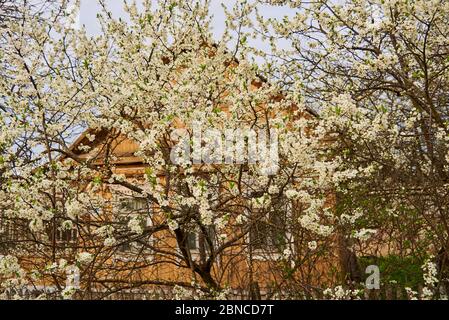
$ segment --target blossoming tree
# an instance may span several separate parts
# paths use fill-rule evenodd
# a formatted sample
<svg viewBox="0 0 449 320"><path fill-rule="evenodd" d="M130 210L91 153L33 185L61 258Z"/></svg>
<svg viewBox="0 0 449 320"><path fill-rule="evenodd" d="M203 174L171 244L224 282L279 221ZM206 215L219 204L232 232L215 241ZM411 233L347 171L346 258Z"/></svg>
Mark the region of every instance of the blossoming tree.
<svg viewBox="0 0 449 320"><path fill-rule="evenodd" d="M262 290L264 297L312 298L323 292L337 298L353 298L363 288L359 257L392 255L419 257L425 273L423 297L433 297L447 271L448 147L447 70L448 4L444 1L277 1L269 3L296 8L296 14L281 20L265 18L257 11L266 1L242 1L227 12L226 27L220 39L211 37L210 1L144 1L142 6L125 4L126 20L114 18L105 5L98 17L102 32L90 37L83 28L74 29L75 13L57 8L42 19L25 6L18 9L24 15L1 26L0 117L0 209L2 227L0 266L1 292L4 297L21 297L28 289L48 297L102 298L136 288L154 297L214 297L237 296L259 298ZM276 158L269 157L263 142L254 145L254 131L269 138L276 132ZM258 36L272 44L268 52L252 47L250 39ZM196 134L199 124L207 130L201 137ZM222 140L230 132L238 137L234 140ZM252 58L266 59L257 65Z"/></svg>
<svg viewBox="0 0 449 320"><path fill-rule="evenodd" d="M51 11L49 20L41 21L23 8L25 15L20 21L11 21L2 31L1 122L1 208L4 238L1 274L4 279L4 295L19 296L27 290L70 297L92 297L94 291L102 298L119 291L140 288L154 293L156 288L191 288L210 296L222 294L224 289L258 293L256 282L270 274L271 294L289 295L288 287L298 290L283 279L296 273L298 281L310 287L309 274L320 271L313 264L320 256L316 241L331 242L331 219L327 213L330 191L327 181L314 179L326 162L322 142L325 132L310 133L307 123L314 115L258 75L258 66L249 60L247 43L242 38L232 45L233 35L227 29L219 41L213 41L209 28L208 1L179 2L167 1L156 5L147 0L141 10L134 4L125 5L129 21L113 18L105 5L99 17L102 33L90 38L84 29L73 29L75 14L60 10ZM194 122L210 128L215 135L205 135L199 143L200 159L208 158L226 129L279 134L276 163L262 156L252 162L247 155L224 152L231 164L219 161L195 163L189 158L173 162L173 152L179 139L195 140L192 133ZM120 173L123 157L115 151L121 139L134 146L131 157L139 157L142 171L131 174ZM252 148L250 137L243 134L241 142L248 148ZM182 129L186 135L178 138L173 129ZM232 141L226 148L234 149L239 142ZM81 140L73 141L83 132Z"/></svg>
<svg viewBox="0 0 449 320"><path fill-rule="evenodd" d="M282 5L292 9L292 13L281 20L262 16L259 10L260 5L267 5L268 1L259 1L245 4L245 10L254 12L258 23L248 22L250 36L261 38L271 44L269 51L257 51L267 62L266 73L279 80L279 84L294 94L300 93L304 103L320 111L322 129L335 134L336 144L330 146L335 157L335 166L327 169L337 191L338 204L336 210L345 244L359 255L375 255L396 254L402 257L418 257L420 261L430 254L436 257L431 261L437 264L441 290L447 277L448 220L448 167L449 117L447 105L448 79L448 14L449 4L445 1L400 1L353 0L349 1L269 1L271 5ZM348 260L347 273L356 274Z"/></svg>

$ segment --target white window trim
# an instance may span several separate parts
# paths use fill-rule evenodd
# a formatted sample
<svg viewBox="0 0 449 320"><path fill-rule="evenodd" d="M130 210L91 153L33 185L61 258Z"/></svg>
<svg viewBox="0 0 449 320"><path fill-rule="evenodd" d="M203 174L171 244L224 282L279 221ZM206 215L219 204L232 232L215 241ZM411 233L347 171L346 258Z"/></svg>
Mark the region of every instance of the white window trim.
<svg viewBox="0 0 449 320"><path fill-rule="evenodd" d="M55 233L54 235L55 239L55 242L58 244L75 244L78 240L78 235L79 237L78 230L76 227L74 227L69 230L63 230L58 228ZM70 231L71 233L71 240L67 241L66 240L58 239L59 237L58 238L59 234L61 239L62 237L63 232L67 232ZM75 234L76 236L74 237L73 235Z"/></svg>

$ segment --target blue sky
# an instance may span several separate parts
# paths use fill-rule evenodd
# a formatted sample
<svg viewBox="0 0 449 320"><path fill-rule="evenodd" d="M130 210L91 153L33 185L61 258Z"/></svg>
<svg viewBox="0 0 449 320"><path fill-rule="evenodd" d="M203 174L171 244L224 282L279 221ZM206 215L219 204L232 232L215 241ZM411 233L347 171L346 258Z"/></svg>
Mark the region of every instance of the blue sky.
<svg viewBox="0 0 449 320"><path fill-rule="evenodd" d="M83 26L84 24L91 35L99 32L99 27L96 21L96 15L99 10L99 6L96 0L81 0L81 5L79 21ZM237 0L211 0L211 6L210 11L213 16L213 33L218 37L223 33L225 16L222 6L222 2L231 7ZM263 16L276 18L282 18L283 16L292 14L292 10L285 7L280 7L266 6L261 8L260 12ZM125 17L123 10L123 0L106 0L107 3L112 14L116 17L120 16ZM266 47L264 43L255 41L254 45L260 47Z"/></svg>
<svg viewBox="0 0 449 320"><path fill-rule="evenodd" d="M99 6L96 0L81 0L80 23L85 25L90 33L97 33L99 30L98 24L96 22L96 15L99 10ZM224 2L229 6L236 2L235 0L229 0L225 1L219 0L212 0L211 12L214 16L214 34L220 34L224 27L224 14L223 9L220 4ZM123 0L107 0L108 6L115 17L121 16L125 17L123 10Z"/></svg>

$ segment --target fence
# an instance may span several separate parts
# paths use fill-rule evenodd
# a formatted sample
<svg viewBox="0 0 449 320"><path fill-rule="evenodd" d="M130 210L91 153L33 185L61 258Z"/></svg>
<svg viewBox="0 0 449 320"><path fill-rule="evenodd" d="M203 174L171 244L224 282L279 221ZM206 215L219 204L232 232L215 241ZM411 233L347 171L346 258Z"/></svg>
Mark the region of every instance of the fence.
<svg viewBox="0 0 449 320"><path fill-rule="evenodd" d="M97 292L77 292L72 298L76 300L154 300L163 299L161 300L173 299L173 295L170 288L164 288L160 290L144 291L137 291ZM404 287L393 284L381 285L380 289L365 289L362 294L348 299L377 300L409 300L414 298L408 294ZM277 295L266 291L262 291L257 287L252 286L250 291L235 291L230 293L227 299L242 300L250 300L281 299L294 299L292 295ZM331 298L323 293L323 290L315 288L307 294L300 295L295 299L307 300L317 299L318 300L325 300ZM18 294L23 299L35 299L42 295L43 292L35 291L23 291ZM61 295L56 292L47 292L44 298L52 300L62 300ZM414 296L418 298L423 294L423 287L419 286L414 292L418 293ZM11 292L6 295L5 299L14 299L18 292Z"/></svg>

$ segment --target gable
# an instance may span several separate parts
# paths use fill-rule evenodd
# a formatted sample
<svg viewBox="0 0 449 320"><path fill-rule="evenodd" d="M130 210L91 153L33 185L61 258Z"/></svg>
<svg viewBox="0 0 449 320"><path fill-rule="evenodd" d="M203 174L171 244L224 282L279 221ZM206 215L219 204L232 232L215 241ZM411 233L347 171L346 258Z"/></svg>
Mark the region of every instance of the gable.
<svg viewBox="0 0 449 320"><path fill-rule="evenodd" d="M81 160L91 161L95 164L100 165L104 163L104 159L112 157L117 158L111 161L112 164L132 164L143 163L141 158L134 155L139 149L139 145L134 141L115 130L97 129L87 129L71 146L69 150Z"/></svg>

